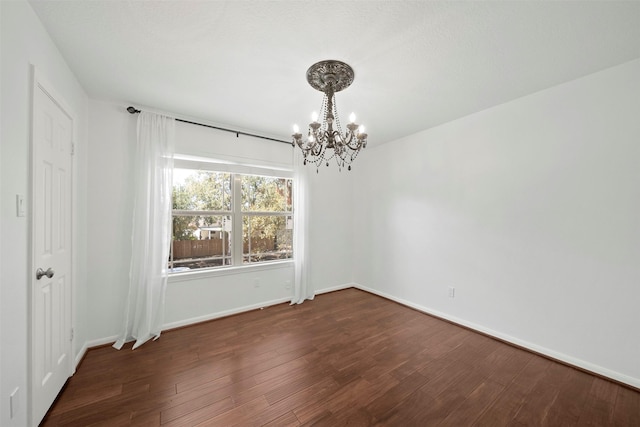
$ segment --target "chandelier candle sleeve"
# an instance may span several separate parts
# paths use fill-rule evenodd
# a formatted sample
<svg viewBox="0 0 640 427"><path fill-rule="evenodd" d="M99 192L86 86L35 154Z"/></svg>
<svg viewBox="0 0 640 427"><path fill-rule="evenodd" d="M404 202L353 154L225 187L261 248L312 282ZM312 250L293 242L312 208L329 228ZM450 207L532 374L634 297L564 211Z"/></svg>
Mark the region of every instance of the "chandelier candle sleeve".
<svg viewBox="0 0 640 427"><path fill-rule="evenodd" d="M306 140L304 140L297 125L294 125L292 138L294 147L297 145L302 151L305 165L311 162L318 169L321 164L328 166L331 161L335 161L340 171L345 166L351 171L351 164L367 143L367 135L364 130L364 126L357 124L355 114L351 113L346 133L342 131L335 101L335 93L347 88L353 81L354 75L353 69L348 65L340 61L328 60L316 63L307 70L307 81L315 89L324 93L322 107L319 115L315 111L312 115L312 121L309 125Z"/></svg>

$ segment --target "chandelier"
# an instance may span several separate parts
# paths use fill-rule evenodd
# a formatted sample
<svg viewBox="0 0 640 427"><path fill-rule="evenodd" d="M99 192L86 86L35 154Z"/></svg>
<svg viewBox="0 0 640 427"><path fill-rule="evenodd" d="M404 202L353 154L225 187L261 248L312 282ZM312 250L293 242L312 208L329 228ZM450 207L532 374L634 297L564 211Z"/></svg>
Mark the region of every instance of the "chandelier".
<svg viewBox="0 0 640 427"><path fill-rule="evenodd" d="M337 108L335 104L335 93L340 91L350 86L354 78L354 71L348 64L334 60L325 60L312 65L307 71L307 81L315 89L324 93L320 114L313 112L312 121L309 125L306 141L304 141L297 125L293 127L293 140L292 145L296 145L301 149L305 165L312 162L317 168L324 163L328 167L331 160L335 160L340 171L345 165L351 171L351 164L362 148L366 148L367 138L364 127L355 123L355 114L350 114L350 121L347 125L347 132L343 132L338 116ZM322 123L318 122L319 117L323 118Z"/></svg>

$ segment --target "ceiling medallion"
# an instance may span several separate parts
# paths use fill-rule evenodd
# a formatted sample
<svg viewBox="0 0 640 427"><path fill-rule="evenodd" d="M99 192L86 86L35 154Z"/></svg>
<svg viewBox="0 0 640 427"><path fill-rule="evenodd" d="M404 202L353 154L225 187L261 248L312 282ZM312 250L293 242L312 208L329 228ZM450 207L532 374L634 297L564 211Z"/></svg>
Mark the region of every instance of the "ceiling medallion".
<svg viewBox="0 0 640 427"><path fill-rule="evenodd" d="M305 165L311 163L315 165L317 170L322 163L329 167L330 161L335 160L340 170L346 166L351 170L351 164L362 148L366 148L367 138L364 127L355 123L355 114L350 114L350 120L347 126L347 132L342 131L335 102L335 93L343 90L350 86L354 79L353 69L346 63L334 60L325 60L312 65L307 71L307 82L315 89L324 93L320 114L313 112L312 121L309 125L307 137L304 141L297 125L294 125L293 144L298 146L302 151ZM322 117L322 123L318 122L318 117Z"/></svg>

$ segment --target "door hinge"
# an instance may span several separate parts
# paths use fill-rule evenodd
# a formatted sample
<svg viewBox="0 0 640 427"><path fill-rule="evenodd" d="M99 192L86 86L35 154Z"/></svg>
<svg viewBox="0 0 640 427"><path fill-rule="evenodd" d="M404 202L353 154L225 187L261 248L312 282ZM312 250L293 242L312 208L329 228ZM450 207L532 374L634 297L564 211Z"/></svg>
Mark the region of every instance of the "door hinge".
<svg viewBox="0 0 640 427"><path fill-rule="evenodd" d="M75 143L71 143L71 149L70 154L73 155L75 154Z"/></svg>
<svg viewBox="0 0 640 427"><path fill-rule="evenodd" d="M70 341L73 341L74 337L74 330L75 329L71 328L70 333Z"/></svg>

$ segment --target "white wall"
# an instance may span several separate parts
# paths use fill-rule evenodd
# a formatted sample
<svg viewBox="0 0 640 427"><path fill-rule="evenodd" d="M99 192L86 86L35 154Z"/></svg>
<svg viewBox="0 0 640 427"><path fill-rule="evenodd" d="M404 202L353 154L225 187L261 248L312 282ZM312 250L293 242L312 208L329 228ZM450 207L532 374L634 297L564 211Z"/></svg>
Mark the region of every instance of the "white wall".
<svg viewBox="0 0 640 427"><path fill-rule="evenodd" d="M47 79L75 113L77 121L75 168L76 190L76 217L82 214L84 208L82 204L84 186L78 182L84 180L84 169L85 144L87 136L87 96L59 53L29 5L25 1L9 2L1 1L0 5L1 15L1 94L2 110L0 136L1 140L0 193L1 224L0 261L1 284L0 289L0 426L27 426L28 315L29 311L28 290L32 273L29 263L30 240L28 229L29 205L26 217L16 217L15 194L23 194L26 201L30 200L29 172L30 168L30 123L31 85L30 64L35 65L40 73ZM85 296L84 281L86 274L82 253L83 245L81 236L84 231L81 220L75 223L76 247L79 251L74 262L76 279L75 285L75 302L76 316L84 316L80 307ZM12 420L9 414L9 394L19 387L17 412ZM83 342L83 329L77 331L77 342Z"/></svg>
<svg viewBox="0 0 640 427"><path fill-rule="evenodd" d="M310 267L311 281L314 289L331 289L338 288L353 284L353 182L354 172L344 170L340 172L334 163L328 167L321 167L317 173L312 168L309 175L310 195L309 219L310 227L309 239L310 243ZM356 169L360 166L355 162L352 168Z"/></svg>
<svg viewBox="0 0 640 427"><path fill-rule="evenodd" d="M87 268L90 273L87 279L87 313L86 324L88 346L109 341L100 339L116 336L120 329L119 319L123 316L128 287L129 263L131 255L131 215L133 204L131 185L132 173L132 158L135 153L135 120L129 120L129 115L122 106L89 100L88 182L87 211L88 244L87 249Z"/></svg>
<svg viewBox="0 0 640 427"><path fill-rule="evenodd" d="M496 107L367 151L360 157L355 180L355 281L371 290L639 387L640 383L640 309L640 115L640 59ZM448 298L448 287L455 287L455 298Z"/></svg>
<svg viewBox="0 0 640 427"><path fill-rule="evenodd" d="M132 200L131 182L135 144L136 116L126 112L127 105L91 100L90 105L89 183L87 226L91 231L88 245L88 271L93 272L88 279L88 346L108 342L119 333L128 287ZM276 266L262 266L241 271L221 270L202 276L177 276L170 278L166 296L165 327L173 327L289 300L292 296L293 268L291 262ZM311 187L313 214L312 249L316 255L314 259L314 285L317 290L349 285L352 281L350 234L351 208L351 177L323 169L313 178ZM258 139L177 122L176 127L176 153L228 159L247 164L291 167L292 149L290 145ZM255 279L259 280L260 287L255 287Z"/></svg>

